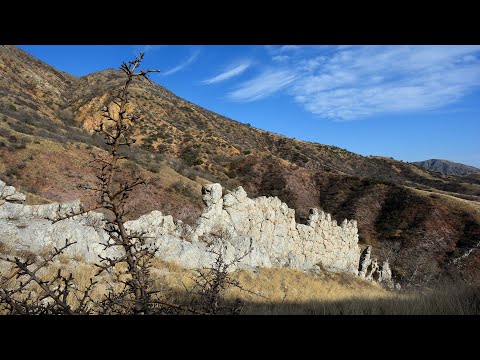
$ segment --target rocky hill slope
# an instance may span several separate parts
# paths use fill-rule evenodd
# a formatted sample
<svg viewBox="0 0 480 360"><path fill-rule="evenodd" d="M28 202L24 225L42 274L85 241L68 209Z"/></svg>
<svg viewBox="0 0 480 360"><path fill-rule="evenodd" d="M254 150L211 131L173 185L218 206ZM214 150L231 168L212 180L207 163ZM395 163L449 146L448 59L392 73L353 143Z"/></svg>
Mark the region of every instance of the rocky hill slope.
<svg viewBox="0 0 480 360"><path fill-rule="evenodd" d="M373 245L373 252L382 260L389 258L398 277L408 278L418 274L435 274L454 271L472 272L480 261L480 253L475 249L480 240L480 176L473 174L459 176L439 174L402 161L381 157L364 157L337 147L302 141L267 132L227 118L182 99L160 85L140 81L132 85L131 108L142 116L136 135L139 145L126 154L131 172L140 172L151 185L132 194L131 213L134 219L155 209L191 223L201 214L203 206L198 192L205 183L218 182L228 191L242 185L249 197L277 196L290 207L295 209L297 222L307 222L309 208L318 207L330 213L340 223L344 218L357 219L360 245ZM79 199L88 205L89 195L76 186L94 179L94 171L87 166L90 152L102 152L102 141L91 134L92 125L100 118L100 109L112 99L123 80L119 71L110 69L78 78L54 69L13 46L0 46L0 178L27 194L27 202L32 204Z"/></svg>

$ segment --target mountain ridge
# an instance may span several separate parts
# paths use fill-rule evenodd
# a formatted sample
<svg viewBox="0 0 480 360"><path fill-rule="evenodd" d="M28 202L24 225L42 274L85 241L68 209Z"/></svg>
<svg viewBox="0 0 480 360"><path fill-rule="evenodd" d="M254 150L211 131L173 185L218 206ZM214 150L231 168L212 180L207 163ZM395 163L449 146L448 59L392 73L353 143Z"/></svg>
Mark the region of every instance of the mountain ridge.
<svg viewBox="0 0 480 360"><path fill-rule="evenodd" d="M446 175L461 175L476 174L480 174L480 168L469 165L464 164L443 159L430 159L428 160L413 162L412 163L428 170L433 171L439 172Z"/></svg>

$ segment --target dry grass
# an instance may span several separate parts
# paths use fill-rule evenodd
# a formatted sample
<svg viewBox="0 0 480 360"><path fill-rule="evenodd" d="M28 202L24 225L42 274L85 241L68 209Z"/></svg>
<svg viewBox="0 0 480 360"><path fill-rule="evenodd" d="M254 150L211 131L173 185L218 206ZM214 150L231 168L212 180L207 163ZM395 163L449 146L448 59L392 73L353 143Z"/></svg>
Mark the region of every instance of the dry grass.
<svg viewBox="0 0 480 360"><path fill-rule="evenodd" d="M480 314L480 287L456 283L439 283L434 287L398 292L388 291L376 284L364 281L353 276L318 271L314 273L285 268L271 268L273 269L242 270L236 271L233 275L245 290L234 288L227 291L225 297L226 303L233 303L237 298L244 302L243 314L282 314L377 315L427 315L431 314L452 315ZM152 274L155 280L154 287L161 292L162 296L169 301L179 304L188 304L191 298L186 290L192 288L194 271L182 267L174 263L155 259ZM77 286L80 291L87 287L97 269L92 265L61 255L58 260L39 274L42 279L52 278L60 268L63 273L72 272ZM111 281L109 276L105 275L97 278L98 282L91 296L98 301L106 292ZM5 277L12 271L10 266L2 262L0 270ZM40 296L41 290L34 285L31 289ZM116 271L121 274L126 270L118 267ZM76 301L73 296L69 299L72 303ZM13 286L12 280L5 286ZM26 256L29 254L15 254Z"/></svg>

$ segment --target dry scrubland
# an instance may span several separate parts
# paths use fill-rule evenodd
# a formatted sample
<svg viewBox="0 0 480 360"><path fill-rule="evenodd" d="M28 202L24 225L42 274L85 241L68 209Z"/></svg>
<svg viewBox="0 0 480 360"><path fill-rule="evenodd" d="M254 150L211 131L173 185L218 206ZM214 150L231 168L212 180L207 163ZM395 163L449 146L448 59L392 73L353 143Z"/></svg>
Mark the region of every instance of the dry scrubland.
<svg viewBox="0 0 480 360"><path fill-rule="evenodd" d="M431 172L394 159L372 156L364 157L340 148L301 141L266 132L221 116L179 98L165 88L143 81L132 86L131 108L143 118L134 136L139 146L125 153L127 174L139 174L152 185L133 193L128 209L133 219L154 209L186 221L196 218L203 206L197 192L205 182L219 182L229 190L241 184L251 196L277 196L297 211L298 220L303 221L310 207L320 207L340 222L345 218L358 220L362 245L372 245L381 257L396 250L395 264L391 264L398 278L417 283L425 278L474 275L480 280L480 212L480 177L475 175L449 176ZM98 137L91 136L92 120L101 118L100 109L109 102L124 80L120 71L108 70L78 78L54 69L13 46L1 46L0 51L0 90L5 96L0 97L0 178L26 192L29 204L80 199L87 205L90 200L75 186L96 178L86 166L90 152L101 153L106 149ZM320 272L316 274L282 268L278 269L261 269L255 272L240 271L234 274L247 293L234 289L226 294L226 301L243 300L245 314L480 314L480 287L460 282L438 282L432 286L391 293L375 285L350 276ZM156 260L154 275L156 286L172 303L189 303L186 291L192 284L192 271ZM59 270L72 271L80 288L88 283L95 270L92 265L62 257L41 274L47 280ZM92 296L100 298L107 289L109 278L103 277ZM7 276L10 270L0 261L1 275ZM26 252L18 256L35 256ZM8 253L8 249L0 249L0 253Z"/></svg>
<svg viewBox="0 0 480 360"><path fill-rule="evenodd" d="M311 207L321 208L339 222L346 218L357 220L361 245L372 245L380 259L393 248L400 248L395 264L391 264L397 278L410 279L417 273L427 276L478 272L480 268L480 217L478 207L480 203L480 174L445 175L427 170L411 164L380 156L361 156L340 148L293 139L261 130L214 113L178 97L162 86L140 81L131 85L131 109L142 118L134 135L138 144L126 153L129 168L149 181L151 186L133 191L128 208L131 220L156 209L190 224L198 216L203 207L199 193L200 186L207 182L221 183L228 190L242 185L250 197L276 196L296 210L297 221L304 221ZM55 69L13 46L0 46L0 102L0 179L26 193L29 204L53 201L60 202L79 199L86 205L91 199L76 186L95 179L93 172L86 165L91 151L100 154L105 148L102 139L91 135L92 119L100 120L102 108L120 88L124 79L122 72L109 69L78 78ZM462 259L460 268L451 264L456 259ZM426 265L416 272L418 259Z"/></svg>

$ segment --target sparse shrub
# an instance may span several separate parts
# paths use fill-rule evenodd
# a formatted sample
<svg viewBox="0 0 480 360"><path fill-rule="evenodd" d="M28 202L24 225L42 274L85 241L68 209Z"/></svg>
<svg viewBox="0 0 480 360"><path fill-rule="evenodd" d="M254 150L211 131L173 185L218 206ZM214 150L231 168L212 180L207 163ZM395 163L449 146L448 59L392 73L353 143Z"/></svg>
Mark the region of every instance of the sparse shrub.
<svg viewBox="0 0 480 360"><path fill-rule="evenodd" d="M199 148L185 147L187 148L183 148L180 154L180 158L184 161L186 165L191 166L195 165L195 164L199 159Z"/></svg>
<svg viewBox="0 0 480 360"><path fill-rule="evenodd" d="M160 165L156 163L151 163L153 164L148 164L146 168L150 171L155 173L159 173L161 168L161 166Z"/></svg>
<svg viewBox="0 0 480 360"><path fill-rule="evenodd" d="M18 132L28 134L32 134L34 133L34 129L30 126L20 122L14 122L10 124L11 128Z"/></svg>
<svg viewBox="0 0 480 360"><path fill-rule="evenodd" d="M11 131L8 129L1 127L0 128L0 136L4 137L5 138L9 138L11 135Z"/></svg>
<svg viewBox="0 0 480 360"><path fill-rule="evenodd" d="M11 144L11 148L17 150L25 149L26 148L26 144L30 141L26 138L18 138L15 142Z"/></svg>
<svg viewBox="0 0 480 360"><path fill-rule="evenodd" d="M238 299L232 304L226 303L224 299L225 292L231 288L236 288L245 291L238 280L233 277L230 273L231 268L238 265L242 260L252 252L253 249L251 241L249 248L242 254L236 256L230 261L226 260L227 249L226 244L233 241L229 232L214 230L206 241L210 248L209 250L215 257L214 263L210 266L196 270L196 277L193 278L194 286L189 292L195 296L192 302L193 307L199 308L206 313L214 315L219 314L240 314L243 309L243 303Z"/></svg>
<svg viewBox="0 0 480 360"><path fill-rule="evenodd" d="M177 181L173 183L167 188L167 191L173 191L181 194L188 197L195 197L195 193L193 188L189 185L181 181Z"/></svg>
<svg viewBox="0 0 480 360"><path fill-rule="evenodd" d="M18 177L19 173L17 168L13 167L8 169L7 169L4 174L4 176L10 179L14 177Z"/></svg>

